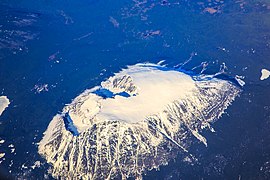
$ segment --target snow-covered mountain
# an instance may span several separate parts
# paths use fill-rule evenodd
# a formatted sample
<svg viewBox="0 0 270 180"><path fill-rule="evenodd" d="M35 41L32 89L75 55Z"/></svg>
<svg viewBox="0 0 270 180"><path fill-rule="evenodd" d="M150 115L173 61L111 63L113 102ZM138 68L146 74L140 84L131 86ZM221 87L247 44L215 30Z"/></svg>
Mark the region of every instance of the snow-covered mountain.
<svg viewBox="0 0 270 180"><path fill-rule="evenodd" d="M221 116L224 111L241 91L241 87L237 83L237 78L234 82L209 75L190 75L178 69L168 68L159 64L146 63L129 66L100 84L101 85L85 91L64 107L62 113L56 115L50 123L39 145L39 152L52 166L52 176L73 179L103 179L135 177L141 178L143 172L167 164L174 155L173 151L183 152L192 157L188 150L193 136L207 146L207 140L201 133L203 129L208 129L214 132L210 125Z"/></svg>

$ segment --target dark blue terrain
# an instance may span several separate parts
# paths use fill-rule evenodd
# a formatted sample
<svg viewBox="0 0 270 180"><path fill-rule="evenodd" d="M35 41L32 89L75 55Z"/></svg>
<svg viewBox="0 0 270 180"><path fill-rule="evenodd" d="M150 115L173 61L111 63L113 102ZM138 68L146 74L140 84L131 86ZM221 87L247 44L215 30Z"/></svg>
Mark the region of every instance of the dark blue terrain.
<svg viewBox="0 0 270 180"><path fill-rule="evenodd" d="M0 93L10 98L11 104L0 117L0 140L5 140L0 145L0 153L5 153L5 157L0 159L0 179L8 178L41 179L53 179L47 172L49 166L37 151L37 145L52 118L68 103L86 89L93 87L128 65L144 62L156 63L162 60L171 67L179 67L195 74L214 74L220 71L220 65L227 74L218 77L224 79L238 75L244 77L245 85L241 94L226 111L224 115L214 124L215 133L208 132L203 135L208 138L208 148L195 141L189 152L199 159L197 163L191 164L184 162L181 155L166 166L162 166L158 172L154 170L144 175L145 179L270 179L270 78L260 82L260 73L262 68L270 69L270 2L266 0L203 0L199 1L185 0L124 0L120 1L80 0L73 1L55 0L1 0L0 5ZM104 98L112 98L116 95L128 97L126 93L115 94L103 89L94 92ZM67 113L64 119L67 128L77 135L77 130L73 128L72 120ZM34 165L37 160L41 163L40 167Z"/></svg>

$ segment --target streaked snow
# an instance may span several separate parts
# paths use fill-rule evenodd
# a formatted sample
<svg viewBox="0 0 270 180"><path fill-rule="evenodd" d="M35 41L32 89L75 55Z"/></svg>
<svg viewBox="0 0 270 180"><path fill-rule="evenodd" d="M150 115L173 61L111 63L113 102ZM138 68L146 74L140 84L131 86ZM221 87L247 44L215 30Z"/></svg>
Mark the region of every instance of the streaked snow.
<svg viewBox="0 0 270 180"><path fill-rule="evenodd" d="M8 98L6 97L8 96L0 96L0 116L1 116L5 109L9 106L10 102Z"/></svg>
<svg viewBox="0 0 270 180"><path fill-rule="evenodd" d="M87 90L74 99L71 103L65 106L61 114L57 114L50 123L39 145L39 152L52 166L52 174L54 178L75 179L124 179L131 177L141 178L143 171L151 170L165 164L179 152L185 153L191 159L195 158L188 151L194 137L207 146L207 140L201 133L203 129L214 131L210 124L219 118L224 111L241 91L239 84L233 84L240 81L233 79L233 81L219 79L214 76L197 75L192 76L175 69L171 69L161 65L148 63L130 66L102 83L98 86ZM64 118L67 112L79 134L75 135L65 127ZM106 89L116 95L106 98L100 96L96 93L99 89ZM131 96L125 97L117 94L124 92Z"/></svg>
<svg viewBox="0 0 270 180"><path fill-rule="evenodd" d="M270 75L270 71L266 69L262 69L261 71L261 75L260 80L265 80L265 79L269 78Z"/></svg>

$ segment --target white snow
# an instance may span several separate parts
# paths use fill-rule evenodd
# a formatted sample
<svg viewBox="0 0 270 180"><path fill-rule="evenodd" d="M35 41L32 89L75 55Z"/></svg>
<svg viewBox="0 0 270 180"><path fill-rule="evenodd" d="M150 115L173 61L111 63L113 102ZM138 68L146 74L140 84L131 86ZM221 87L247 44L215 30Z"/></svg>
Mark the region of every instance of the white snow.
<svg viewBox="0 0 270 180"><path fill-rule="evenodd" d="M13 148L14 146L15 145L11 144L7 147Z"/></svg>
<svg viewBox="0 0 270 180"><path fill-rule="evenodd" d="M41 164L41 162L39 161L35 161L34 165L31 166L32 169L39 168Z"/></svg>
<svg viewBox="0 0 270 180"><path fill-rule="evenodd" d="M261 75L260 80L265 80L265 79L269 78L270 75L270 71L266 69L262 69L261 71Z"/></svg>
<svg viewBox="0 0 270 180"><path fill-rule="evenodd" d="M0 117L1 115L8 106L9 106L10 102L8 98L6 97L8 96L0 96Z"/></svg>
<svg viewBox="0 0 270 180"><path fill-rule="evenodd" d="M188 151L193 139L191 135L207 146L207 139L201 134L202 129L214 131L210 124L218 119L241 91L239 87L228 81L215 78L211 75L205 76L201 75L194 77L179 71L173 70L160 65L147 63L130 66L101 83L101 85L85 91L64 107L62 113L56 115L50 123L39 144L38 151L52 166L51 175L56 178L71 179L75 177L79 179L112 179L134 177L140 179L144 171L156 168L169 162L174 149L192 156ZM63 117L68 112L74 124L78 129L79 135L75 136L65 128ZM131 97L124 97L120 95L104 98L94 93L101 88L110 91L114 94L125 92Z"/></svg>
<svg viewBox="0 0 270 180"><path fill-rule="evenodd" d="M102 102L102 107L97 117L100 119L115 120L126 121L124 122L135 123L144 120L148 116L152 115L165 109L167 104L172 102L177 99L185 98L189 94L196 88L195 84L191 77L183 73L175 71L163 71L151 68L152 67L142 68L136 66L124 71L116 75L119 76L126 74L130 75L133 80L134 84L138 87L138 95L127 98L122 96L117 96L114 98L107 99Z"/></svg>
<svg viewBox="0 0 270 180"><path fill-rule="evenodd" d="M237 82L238 82L240 86L244 86L245 84L244 80L242 80L246 77L237 75L236 74L235 79Z"/></svg>

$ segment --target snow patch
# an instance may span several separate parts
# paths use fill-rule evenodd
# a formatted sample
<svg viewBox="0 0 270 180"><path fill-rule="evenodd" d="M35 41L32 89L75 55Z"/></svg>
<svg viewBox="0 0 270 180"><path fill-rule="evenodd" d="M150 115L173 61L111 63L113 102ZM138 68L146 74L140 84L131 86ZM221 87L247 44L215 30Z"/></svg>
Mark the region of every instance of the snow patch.
<svg viewBox="0 0 270 180"><path fill-rule="evenodd" d="M5 155L5 153L0 153L0 159L4 157Z"/></svg>
<svg viewBox="0 0 270 180"><path fill-rule="evenodd" d="M32 169L39 168L41 166L41 162L39 161L35 161L34 165L31 166Z"/></svg>
<svg viewBox="0 0 270 180"><path fill-rule="evenodd" d="M8 98L6 97L8 96L0 96L0 116L1 116L5 109L9 106L10 102Z"/></svg>
<svg viewBox="0 0 270 180"><path fill-rule="evenodd" d="M269 78L270 74L270 71L266 69L262 69L261 71L261 75L260 80L267 80L265 79Z"/></svg>

